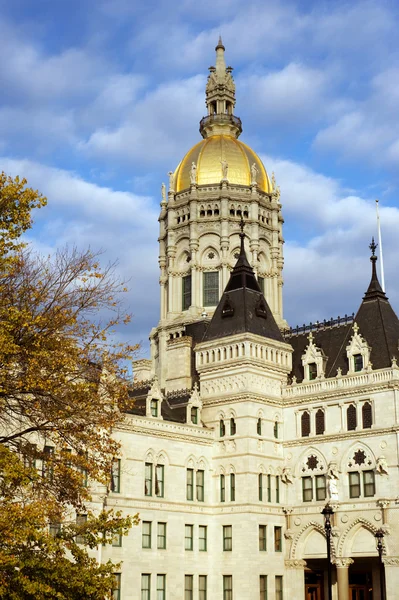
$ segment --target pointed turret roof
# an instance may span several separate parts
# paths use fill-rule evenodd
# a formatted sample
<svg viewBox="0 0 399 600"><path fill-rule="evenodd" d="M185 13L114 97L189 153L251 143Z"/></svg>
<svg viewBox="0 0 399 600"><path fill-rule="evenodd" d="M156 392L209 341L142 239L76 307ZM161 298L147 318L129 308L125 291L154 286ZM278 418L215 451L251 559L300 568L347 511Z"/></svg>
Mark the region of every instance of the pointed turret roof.
<svg viewBox="0 0 399 600"><path fill-rule="evenodd" d="M202 341L208 341L247 332L259 335L264 337L283 342L282 335L270 309L263 295L256 278L254 272L247 259L244 246L243 220L241 226L241 244L240 253L229 280Z"/></svg>

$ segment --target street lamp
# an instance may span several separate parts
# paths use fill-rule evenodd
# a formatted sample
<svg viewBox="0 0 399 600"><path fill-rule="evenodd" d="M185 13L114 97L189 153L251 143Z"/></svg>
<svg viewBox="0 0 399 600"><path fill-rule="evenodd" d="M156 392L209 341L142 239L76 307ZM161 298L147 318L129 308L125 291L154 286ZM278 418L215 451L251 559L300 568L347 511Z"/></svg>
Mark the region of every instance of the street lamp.
<svg viewBox="0 0 399 600"><path fill-rule="evenodd" d="M331 553L331 532L332 528L331 521L331 517L334 511L328 502L321 513L324 517L324 526L326 534L327 546L327 554L328 592L328 600L332 600L332 576Z"/></svg>
<svg viewBox="0 0 399 600"><path fill-rule="evenodd" d="M386 600L385 579L385 572L383 560L382 556L384 547L383 546L384 532L381 528L376 531L375 535L377 542L377 550L379 555L380 573L380 592L381 600Z"/></svg>

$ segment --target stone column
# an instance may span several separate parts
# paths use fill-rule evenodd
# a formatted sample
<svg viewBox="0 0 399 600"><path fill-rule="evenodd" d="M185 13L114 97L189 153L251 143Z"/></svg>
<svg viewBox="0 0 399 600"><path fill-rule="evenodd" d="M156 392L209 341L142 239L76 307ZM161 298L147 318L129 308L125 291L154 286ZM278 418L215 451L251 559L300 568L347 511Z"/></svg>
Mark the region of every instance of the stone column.
<svg viewBox="0 0 399 600"><path fill-rule="evenodd" d="M306 561L301 559L296 559L294 560L285 560L285 576L284 597L297 600L305 600L305 583L304 570L306 566Z"/></svg>
<svg viewBox="0 0 399 600"><path fill-rule="evenodd" d="M399 556L391 557L388 556L383 558L385 569L386 593L386 600L397 600L398 596L399 582Z"/></svg>
<svg viewBox="0 0 399 600"><path fill-rule="evenodd" d="M350 558L341 557L335 559L337 578L338 600L349 600L349 567L354 561Z"/></svg>

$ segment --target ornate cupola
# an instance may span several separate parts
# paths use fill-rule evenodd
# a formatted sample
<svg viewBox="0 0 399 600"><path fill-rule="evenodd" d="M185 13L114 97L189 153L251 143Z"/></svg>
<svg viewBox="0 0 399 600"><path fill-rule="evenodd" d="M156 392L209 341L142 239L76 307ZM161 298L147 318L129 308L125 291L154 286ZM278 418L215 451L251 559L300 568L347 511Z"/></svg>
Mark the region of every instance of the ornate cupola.
<svg viewBox="0 0 399 600"><path fill-rule="evenodd" d="M230 135L235 138L238 138L242 131L241 120L232 113L235 106L235 86L232 74L232 67L226 67L224 54L225 49L220 36L216 51L216 66L211 66L206 88L206 103L208 115L201 120L200 125L200 132L203 138L218 134Z"/></svg>

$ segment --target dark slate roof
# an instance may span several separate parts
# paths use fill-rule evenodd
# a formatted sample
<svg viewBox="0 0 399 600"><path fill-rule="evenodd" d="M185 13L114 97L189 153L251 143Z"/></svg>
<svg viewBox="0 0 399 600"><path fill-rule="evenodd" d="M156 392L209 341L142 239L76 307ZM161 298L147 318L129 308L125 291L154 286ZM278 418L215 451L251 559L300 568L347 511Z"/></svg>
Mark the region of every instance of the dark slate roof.
<svg viewBox="0 0 399 600"><path fill-rule="evenodd" d="M161 414L164 420L181 423L186 423L186 408L191 394L191 390L180 390L176 392L169 392L166 396L163 389L164 400L161 405ZM130 392L130 396L134 399L134 405L127 413L140 416L146 416L146 398L151 386L147 381L142 386L138 381Z"/></svg>
<svg viewBox="0 0 399 600"><path fill-rule="evenodd" d="M377 257L373 254L371 258L372 266L372 274L370 283L354 319L359 328L359 333L367 342L371 349L370 359L374 369L386 368L390 366L393 357L398 355L399 329L399 320L380 285L376 271L376 263ZM325 377L335 377L339 367L344 375L348 372L346 349L353 335L353 323L343 323L312 330L314 343L317 347L322 349L327 358ZM286 341L291 344L294 350L293 357L293 369L291 375L296 377L298 382L303 380L303 370L301 358L308 344L308 332L303 332L297 335L293 334L286 336Z"/></svg>
<svg viewBox="0 0 399 600"><path fill-rule="evenodd" d="M236 264L233 269L228 283L203 338L203 342L246 332L252 333L275 340L283 341L282 335L269 307L262 293L252 268L248 262L244 248L244 234L241 232L241 250Z"/></svg>

